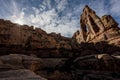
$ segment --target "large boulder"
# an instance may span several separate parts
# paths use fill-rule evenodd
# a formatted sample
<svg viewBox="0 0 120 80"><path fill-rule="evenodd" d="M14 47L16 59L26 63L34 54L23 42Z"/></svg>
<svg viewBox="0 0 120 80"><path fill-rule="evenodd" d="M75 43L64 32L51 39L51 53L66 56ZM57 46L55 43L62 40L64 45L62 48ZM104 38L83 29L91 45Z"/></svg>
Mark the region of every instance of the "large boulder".
<svg viewBox="0 0 120 80"><path fill-rule="evenodd" d="M1 72L0 73L0 80L47 80L47 79L37 75L33 72L29 70L24 69L20 69L18 70L12 70Z"/></svg>
<svg viewBox="0 0 120 80"><path fill-rule="evenodd" d="M14 69L23 69L24 68L29 69L33 71L35 71L41 68L42 64L41 59L39 58L35 58L37 57L30 56L19 54L9 54L11 55L0 56L0 61L2 61L2 65L8 65L12 67Z"/></svg>

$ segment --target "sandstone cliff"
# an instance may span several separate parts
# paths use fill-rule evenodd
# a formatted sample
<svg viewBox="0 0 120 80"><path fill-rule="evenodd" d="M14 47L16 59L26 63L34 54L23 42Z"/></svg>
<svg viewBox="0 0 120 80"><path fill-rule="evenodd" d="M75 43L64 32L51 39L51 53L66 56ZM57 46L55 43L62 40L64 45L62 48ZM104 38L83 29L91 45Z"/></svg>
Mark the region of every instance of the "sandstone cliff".
<svg viewBox="0 0 120 80"><path fill-rule="evenodd" d="M33 26L23 25L16 24L11 22L7 20L0 19L0 49L1 49L0 51L1 55L7 54L11 54L15 53L20 54L37 54L41 56L46 57L50 56L50 55L54 57L54 56L58 57L62 56L61 53L61 49L68 50L72 50L71 43L71 38L69 38L62 36L59 34L53 33L47 34L46 32L39 28L34 28ZM63 54L65 53L63 52L62 52Z"/></svg>
<svg viewBox="0 0 120 80"><path fill-rule="evenodd" d="M65 37L63 37L59 34L51 33L52 34L47 34L46 32L39 28L35 28L35 30L33 26L24 25L20 25L12 23L9 21L1 19L0 22L0 44L7 45L13 45L25 47L38 48L58 48L65 47L66 49L72 47L69 44L70 39ZM68 43L67 47L64 46L65 43Z"/></svg>

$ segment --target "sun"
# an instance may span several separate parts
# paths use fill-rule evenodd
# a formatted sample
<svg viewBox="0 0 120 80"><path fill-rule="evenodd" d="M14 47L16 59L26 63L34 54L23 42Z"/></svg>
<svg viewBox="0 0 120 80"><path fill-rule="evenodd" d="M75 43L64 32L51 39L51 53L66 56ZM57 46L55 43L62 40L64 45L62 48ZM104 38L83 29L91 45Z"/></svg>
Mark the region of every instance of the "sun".
<svg viewBox="0 0 120 80"><path fill-rule="evenodd" d="M24 24L23 20L19 19L15 20L14 21L14 22L19 24L22 25Z"/></svg>

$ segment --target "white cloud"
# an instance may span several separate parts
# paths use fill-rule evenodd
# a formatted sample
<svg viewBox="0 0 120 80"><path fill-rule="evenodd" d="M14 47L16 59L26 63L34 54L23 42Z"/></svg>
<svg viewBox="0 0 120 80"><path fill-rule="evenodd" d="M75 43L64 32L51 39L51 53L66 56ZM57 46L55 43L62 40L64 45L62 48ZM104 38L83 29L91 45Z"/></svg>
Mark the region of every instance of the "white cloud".
<svg viewBox="0 0 120 80"><path fill-rule="evenodd" d="M20 10L17 10L18 7L15 5L18 5L14 2L13 1L14 5L15 13L11 16L9 17L11 21L12 20L14 22L21 24L25 24L32 25L36 27L40 27L41 28L49 33L53 32L60 33L65 36L72 36L75 31L79 29L79 28L76 27L79 25L77 20L79 19L74 19L70 20L70 18L72 14L73 13L66 13L66 15L59 17L59 13L58 15L59 12L55 12L57 11L54 9L58 8L57 9L60 11L64 10L67 4L68 4L67 1L68 0L59 0L58 2L56 1L57 4L59 4L55 7L57 8L53 8L51 7L50 0L44 0L42 4L39 7L41 8L32 7L33 13L35 14L30 14L26 16L24 15L26 15L24 11L28 9L24 8ZM46 10L44 9L48 8L48 10Z"/></svg>
<svg viewBox="0 0 120 80"><path fill-rule="evenodd" d="M74 32L79 28L75 27L77 26L77 21L75 20L69 20L68 18L71 14L68 13L66 16L61 17L61 20L58 16L58 13L54 10L56 9L50 9L52 10L45 11L42 13L37 13L37 10L39 9L34 9L35 11L35 15L31 14L30 17L30 18L32 22L30 24L28 21L28 24L38 26L36 27L40 27L49 33L52 32L61 33L62 35L69 36L67 35L72 36Z"/></svg>
<svg viewBox="0 0 120 80"><path fill-rule="evenodd" d="M24 11L28 10L28 8L26 8L19 6L18 5L15 1L16 0L12 0L11 2L10 9L12 9L11 14L12 12L12 15L8 17L8 18L14 22L21 24L25 24L32 25L36 27L40 27L41 28L49 33L52 32L61 33L63 35L68 36L72 36L75 31L79 30L79 16L82 12L83 7L87 4L85 3L80 3L80 5L75 5L74 3L74 7L70 10L69 11L68 4L69 6L68 0L54 0L57 5L55 7L51 7L53 6L50 1L52 0L42 0L44 1L40 3L39 8L37 7L31 7L31 9L33 12L28 14ZM120 15L120 14L118 14L120 11L119 7L120 1L118 0L111 0L110 5L111 3L111 9L106 10L105 7L104 0L101 0L100 2L96 0L97 1L92 1L89 3L87 3L90 7L96 11L99 16L103 16L104 14L108 14L109 11L113 12L115 14ZM60 16L59 17L59 12L64 12L64 15ZM56 10L57 8L57 12Z"/></svg>
<svg viewBox="0 0 120 80"><path fill-rule="evenodd" d="M58 11L63 11L68 3L67 0L56 0L57 5L58 3L57 7Z"/></svg>
<svg viewBox="0 0 120 80"><path fill-rule="evenodd" d="M20 13L16 15L16 14L11 16L10 18L13 22L21 24L25 24L24 17L25 13L24 12L20 12Z"/></svg>

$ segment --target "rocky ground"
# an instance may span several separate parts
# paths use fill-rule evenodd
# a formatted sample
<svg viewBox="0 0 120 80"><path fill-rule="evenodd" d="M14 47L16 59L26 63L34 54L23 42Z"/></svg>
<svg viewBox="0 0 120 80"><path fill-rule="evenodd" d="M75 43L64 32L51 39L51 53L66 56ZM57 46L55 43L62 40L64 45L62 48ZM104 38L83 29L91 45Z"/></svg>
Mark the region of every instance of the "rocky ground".
<svg viewBox="0 0 120 80"><path fill-rule="evenodd" d="M35 30L33 26L30 27L26 25L18 25L6 20L0 19L0 80L120 80L120 30L117 23L110 15L106 15L101 18L98 17L93 10L86 6L83 11L80 22L81 24L81 30L76 32L75 33L72 38L68 38L60 35L60 34L53 33L47 34L46 32L39 28L35 28ZM86 30L86 25L88 26L90 30Z"/></svg>

